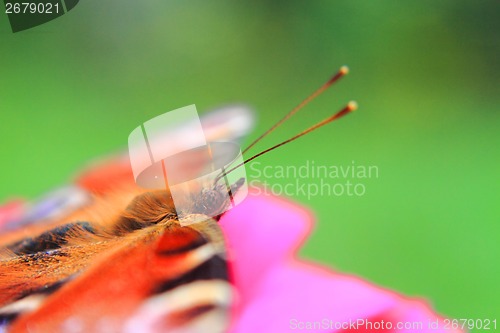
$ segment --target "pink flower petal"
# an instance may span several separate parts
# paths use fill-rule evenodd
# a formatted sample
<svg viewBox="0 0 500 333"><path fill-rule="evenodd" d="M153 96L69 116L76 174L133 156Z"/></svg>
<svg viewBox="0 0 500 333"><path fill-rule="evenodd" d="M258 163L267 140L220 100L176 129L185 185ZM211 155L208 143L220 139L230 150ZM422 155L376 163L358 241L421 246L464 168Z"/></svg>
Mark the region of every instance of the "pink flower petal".
<svg viewBox="0 0 500 333"><path fill-rule="evenodd" d="M234 269L235 277L242 288L240 296L244 299L255 294L255 289L265 274L277 264L286 260L291 255L294 248L298 247L303 237L308 234L311 226L308 222L310 218L307 212L288 202L268 197L256 197L251 194L244 202L224 215L220 220L221 226L225 232L234 262Z"/></svg>
<svg viewBox="0 0 500 333"><path fill-rule="evenodd" d="M435 332L446 331L428 328L429 322L438 319L423 301L407 299L391 291L377 287L356 277L336 273L330 270L295 259L295 253L300 245L311 229L311 217L306 211L287 201L273 197L250 195L244 202L223 216L220 222L225 233L233 262L233 277L240 296L231 333L260 332L288 332L302 328L308 332L343 331L369 332L374 330L365 325L380 325L383 319L386 329L379 332ZM422 325L415 327L397 329L398 325ZM359 324L353 330L352 321ZM306 325L316 325L306 330Z"/></svg>

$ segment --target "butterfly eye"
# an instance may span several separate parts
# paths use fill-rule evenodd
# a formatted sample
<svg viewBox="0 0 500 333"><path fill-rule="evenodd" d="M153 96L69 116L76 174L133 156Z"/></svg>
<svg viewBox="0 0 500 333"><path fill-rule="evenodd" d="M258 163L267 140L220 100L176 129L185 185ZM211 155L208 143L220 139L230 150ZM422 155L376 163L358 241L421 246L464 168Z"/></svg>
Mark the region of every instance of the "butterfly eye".
<svg viewBox="0 0 500 333"><path fill-rule="evenodd" d="M193 211L194 213L207 215L208 216L214 216L219 215L222 208L226 204L227 200L227 196L222 192L216 189L204 189L199 197L195 202L195 205Z"/></svg>

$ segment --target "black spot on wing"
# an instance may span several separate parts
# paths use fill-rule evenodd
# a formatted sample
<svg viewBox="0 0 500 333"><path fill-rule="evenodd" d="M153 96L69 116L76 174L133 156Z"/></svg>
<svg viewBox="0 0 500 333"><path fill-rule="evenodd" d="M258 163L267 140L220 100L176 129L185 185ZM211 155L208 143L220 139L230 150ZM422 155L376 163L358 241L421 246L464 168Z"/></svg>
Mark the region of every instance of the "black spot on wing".
<svg viewBox="0 0 500 333"><path fill-rule="evenodd" d="M74 276L70 276L66 278L65 278L50 285L46 285L40 288L24 290L24 291L20 296L16 298L16 302L17 301L28 296L35 295L39 295L48 296L52 294L61 288L61 287L74 278ZM15 288L20 288L24 285L16 285Z"/></svg>
<svg viewBox="0 0 500 333"><path fill-rule="evenodd" d="M213 256L202 264L190 271L184 274L177 278L170 280L166 281L154 289L153 293L161 293L172 289L185 284L200 280L212 280L216 279L229 281L227 262L219 256Z"/></svg>
<svg viewBox="0 0 500 333"><path fill-rule="evenodd" d="M4 313L6 314L0 313L0 329L4 329L2 328L8 325L17 318L20 314L21 313L15 312L11 313ZM2 330L1 332L3 332Z"/></svg>
<svg viewBox="0 0 500 333"><path fill-rule="evenodd" d="M83 230L92 233L96 232L88 222L75 222L60 226L45 232L36 237L24 239L7 246L7 249L18 255L33 254L50 250L58 249L67 243L66 236L72 231Z"/></svg>
<svg viewBox="0 0 500 333"><path fill-rule="evenodd" d="M33 293L38 294L42 294L47 296L53 293L58 290L69 281L73 279L73 275L68 277L55 283L51 285L47 285L34 291Z"/></svg>

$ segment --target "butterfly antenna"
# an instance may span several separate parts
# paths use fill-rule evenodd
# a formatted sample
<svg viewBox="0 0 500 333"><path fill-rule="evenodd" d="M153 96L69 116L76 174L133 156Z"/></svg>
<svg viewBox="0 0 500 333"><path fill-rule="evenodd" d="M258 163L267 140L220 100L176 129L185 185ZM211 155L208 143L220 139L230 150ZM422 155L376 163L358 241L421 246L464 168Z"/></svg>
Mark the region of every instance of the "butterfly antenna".
<svg viewBox="0 0 500 333"><path fill-rule="evenodd" d="M299 138L319 128L340 118L357 109L357 102L351 101L342 109L333 115L323 120L303 131L286 140L267 149L245 160L241 163L230 169L226 171L221 175L216 178L216 182L223 177L236 169L249 162L273 150L278 148Z"/></svg>
<svg viewBox="0 0 500 333"><path fill-rule="evenodd" d="M349 70L347 66L342 66L336 74L331 77L328 81L315 91L289 112L280 120L251 143L243 152L244 153L250 149L257 143L287 120L291 117L306 105L313 100L331 86L337 81L344 76L348 74Z"/></svg>

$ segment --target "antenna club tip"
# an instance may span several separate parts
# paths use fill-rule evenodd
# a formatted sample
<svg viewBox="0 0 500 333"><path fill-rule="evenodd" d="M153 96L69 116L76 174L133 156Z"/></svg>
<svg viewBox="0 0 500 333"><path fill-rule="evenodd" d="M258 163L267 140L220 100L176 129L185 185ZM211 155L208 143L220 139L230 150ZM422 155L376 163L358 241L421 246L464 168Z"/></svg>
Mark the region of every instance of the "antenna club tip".
<svg viewBox="0 0 500 333"><path fill-rule="evenodd" d="M358 105L356 101L350 101L347 105L348 110L350 111L354 111L358 109Z"/></svg>
<svg viewBox="0 0 500 333"><path fill-rule="evenodd" d="M339 73L343 75L345 75L349 73L349 69L348 66L345 65L343 66L339 69Z"/></svg>

